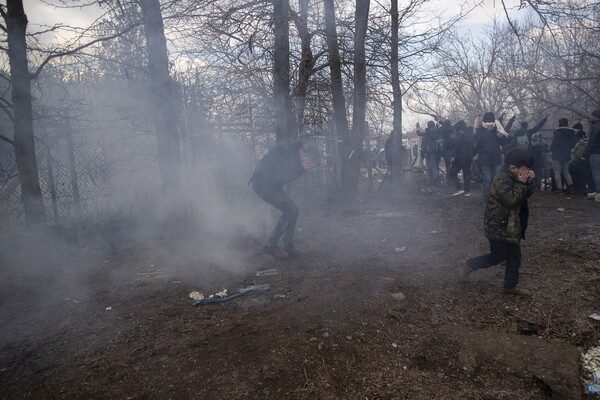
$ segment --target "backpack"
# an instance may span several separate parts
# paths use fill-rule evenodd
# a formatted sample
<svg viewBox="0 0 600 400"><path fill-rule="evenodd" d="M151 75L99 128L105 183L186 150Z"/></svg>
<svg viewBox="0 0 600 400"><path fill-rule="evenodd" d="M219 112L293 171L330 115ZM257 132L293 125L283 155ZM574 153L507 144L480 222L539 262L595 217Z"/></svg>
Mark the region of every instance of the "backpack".
<svg viewBox="0 0 600 400"><path fill-rule="evenodd" d="M529 139L526 133L525 135L516 136L515 143L515 147L518 148L526 150L529 148Z"/></svg>
<svg viewBox="0 0 600 400"><path fill-rule="evenodd" d="M571 151L571 161L579 160L580 159L584 156L586 148L588 143L588 139L587 137L583 137L577 142Z"/></svg>
<svg viewBox="0 0 600 400"><path fill-rule="evenodd" d="M438 139L437 139L435 143L435 151L437 154L441 154L445 153L446 149L446 143L444 139L442 138Z"/></svg>

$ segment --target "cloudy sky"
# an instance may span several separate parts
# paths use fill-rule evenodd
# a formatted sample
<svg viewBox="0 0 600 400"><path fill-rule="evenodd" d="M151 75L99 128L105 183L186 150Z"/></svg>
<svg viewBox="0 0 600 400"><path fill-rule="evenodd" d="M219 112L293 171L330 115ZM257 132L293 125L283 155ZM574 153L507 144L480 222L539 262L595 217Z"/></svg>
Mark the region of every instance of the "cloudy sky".
<svg viewBox="0 0 600 400"><path fill-rule="evenodd" d="M79 7L82 5L93 0L66 0L65 4L73 4L69 8L52 6L52 4L61 4L60 0L47 0L43 1L33 0L25 0L25 9L30 25L30 31L36 31L39 26L51 26L57 24L67 24L73 26L85 27L102 15L102 10L95 6ZM501 0L433 0L429 3L429 7L435 15L441 13L443 17L450 17L460 12L461 6L466 9L478 4L483 3L470 13L466 19L461 23L463 29L472 29L476 31L495 17L505 18ZM523 15L523 11L518 11L519 0L504 0L510 11L511 18Z"/></svg>

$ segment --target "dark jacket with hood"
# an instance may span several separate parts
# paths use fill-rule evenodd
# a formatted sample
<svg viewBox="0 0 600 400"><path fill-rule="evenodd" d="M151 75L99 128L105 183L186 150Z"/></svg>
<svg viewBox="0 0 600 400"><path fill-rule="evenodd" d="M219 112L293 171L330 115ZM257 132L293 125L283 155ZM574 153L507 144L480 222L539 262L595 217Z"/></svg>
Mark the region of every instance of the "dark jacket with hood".
<svg viewBox="0 0 600 400"><path fill-rule="evenodd" d="M576 143L577 137L572 129L568 127L560 127L555 130L552 142L550 148L550 152L552 152L552 160L554 160L562 163L570 161L571 148L572 149Z"/></svg>
<svg viewBox="0 0 600 400"><path fill-rule="evenodd" d="M431 120L432 123L428 123L428 126L424 132L417 131L417 135L422 137L421 145L423 150L423 153L427 156L437 154L435 149L436 145L436 141L441 137L439 129L435 125Z"/></svg>
<svg viewBox="0 0 600 400"><path fill-rule="evenodd" d="M473 129L466 126L465 122L461 120L454 125L455 135L452 145L452 149L453 151L452 156L457 159L462 163L470 164L473 158L476 153L474 140Z"/></svg>
<svg viewBox="0 0 600 400"><path fill-rule="evenodd" d="M486 204L484 219L484 231L485 235L488 239L511 243L515 244L519 244L521 239L525 239L525 232L527 227L529 212L527 199L532 195L534 189L533 184L528 184L518 181L515 175L503 168L495 177L490 188L490 192Z"/></svg>
<svg viewBox="0 0 600 400"><path fill-rule="evenodd" d="M588 142L584 156L585 159L589 159L590 154L600 154L600 120L592 120L591 128Z"/></svg>
<svg viewBox="0 0 600 400"><path fill-rule="evenodd" d="M480 127L476 129L474 141L475 141L476 151L478 155L478 164L484 166L494 166L502 164L502 159L501 146L507 144L510 139L508 136L497 137L497 129L495 126L491 131L484 127Z"/></svg>
<svg viewBox="0 0 600 400"><path fill-rule="evenodd" d="M271 150L259 161L249 182L251 182L255 188L266 189L280 189L286 184L302 176L305 172L300 160L300 151L303 146L301 142L296 142L277 146Z"/></svg>

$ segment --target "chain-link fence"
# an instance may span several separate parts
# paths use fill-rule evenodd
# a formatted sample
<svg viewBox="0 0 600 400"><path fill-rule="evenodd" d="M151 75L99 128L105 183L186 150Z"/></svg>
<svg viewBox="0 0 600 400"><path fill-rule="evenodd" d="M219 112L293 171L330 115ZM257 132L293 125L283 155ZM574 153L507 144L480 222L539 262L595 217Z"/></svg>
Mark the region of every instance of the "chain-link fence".
<svg viewBox="0 0 600 400"><path fill-rule="evenodd" d="M156 158L153 156L155 145L155 138L148 135L136 137L123 141L121 137L106 135L96 136L92 130L87 132L75 130L68 126L60 126L42 132L36 143L36 153L40 185L49 222L53 224L66 226L91 224L109 219L129 217L134 213L154 206L160 190ZM10 143L4 143L0 147L0 235L20 233L25 229L25 221L21 199L20 186L16 169L14 149Z"/></svg>

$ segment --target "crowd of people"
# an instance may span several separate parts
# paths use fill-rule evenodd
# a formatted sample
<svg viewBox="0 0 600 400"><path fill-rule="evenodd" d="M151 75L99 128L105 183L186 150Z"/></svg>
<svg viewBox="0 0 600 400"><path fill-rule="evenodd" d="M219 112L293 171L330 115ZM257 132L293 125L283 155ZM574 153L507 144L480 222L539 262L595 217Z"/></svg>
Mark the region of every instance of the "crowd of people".
<svg viewBox="0 0 600 400"><path fill-rule="evenodd" d="M498 120L492 112L488 112L477 118L472 126L468 126L464 120L452 124L450 120L429 121L424 131L417 123L417 134L421 139L421 157L425 162L428 175L427 185L435 186L440 184L440 171L444 171L448 179L456 188L455 196L470 196L471 183L474 179L481 182L483 201L487 199L492 181L500 170L507 152L514 148L524 149L532 158L535 177L535 187L548 189L555 192L583 193L600 202L600 193L596 196L596 187L600 192L600 109L592 111L589 128L590 133L585 132L582 123L578 122L569 127L569 121L565 118L559 119L550 144L540 131L548 121L548 115L544 116L536 125L530 128L527 121L520 122L518 130L512 130L516 117L512 117L504 124L502 115ZM463 177L462 182L458 179L461 171Z"/></svg>

